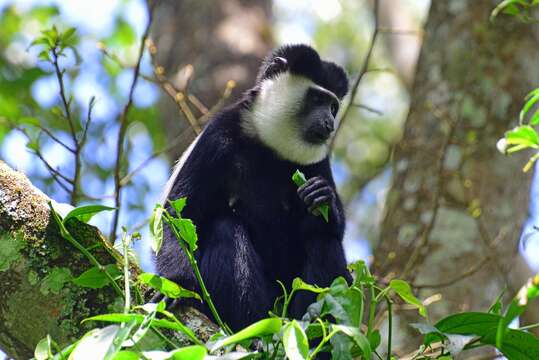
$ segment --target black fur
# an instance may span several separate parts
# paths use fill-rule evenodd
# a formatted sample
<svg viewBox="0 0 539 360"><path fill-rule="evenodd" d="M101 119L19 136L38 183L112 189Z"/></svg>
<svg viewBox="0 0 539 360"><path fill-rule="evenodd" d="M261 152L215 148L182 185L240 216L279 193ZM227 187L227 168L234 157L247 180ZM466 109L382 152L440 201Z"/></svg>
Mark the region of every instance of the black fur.
<svg viewBox="0 0 539 360"><path fill-rule="evenodd" d="M251 90L243 100L216 115L207 126L181 170L169 194L169 200L187 196L187 203L182 216L194 220L199 236L199 246L196 255L204 280L219 312L224 320L234 331L266 316L277 297L283 294L276 280L282 281L289 289L293 279L298 276L309 283L327 287L336 276L344 276L350 280L341 243L345 225L343 208L336 192L328 158L314 164L304 166L278 158L274 151L244 133L241 128L241 112L249 107L257 93ZM316 52L307 46L283 47L271 55L287 58L291 71L307 75L342 98L346 92L344 71L333 64L321 61ZM170 230L166 227L164 244L157 258L158 273L190 289L199 290L192 269ZM314 298L312 294L300 293L290 308L290 316L300 318ZM309 212L321 203L330 203L329 223ZM299 191L290 178L296 169L300 169L309 180ZM202 305L193 304L210 316L208 309ZM266 63L262 66L261 73L265 71Z"/></svg>
<svg viewBox="0 0 539 360"><path fill-rule="evenodd" d="M299 44L301 45L286 45L277 49L264 60L257 78L257 84L267 78L274 77L277 73L271 70L274 59L278 57L286 59L288 64L286 69L281 68L281 70L288 70L290 73L304 76L310 79L315 83L331 91L341 100L346 94L349 86L347 75L341 67L331 62L321 60L317 52L311 46Z"/></svg>

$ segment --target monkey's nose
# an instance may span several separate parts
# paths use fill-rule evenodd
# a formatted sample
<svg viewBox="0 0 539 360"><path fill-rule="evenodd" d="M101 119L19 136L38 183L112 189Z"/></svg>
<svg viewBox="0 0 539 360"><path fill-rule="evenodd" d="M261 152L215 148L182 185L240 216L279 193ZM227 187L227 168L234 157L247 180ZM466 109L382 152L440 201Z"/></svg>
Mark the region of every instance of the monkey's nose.
<svg viewBox="0 0 539 360"><path fill-rule="evenodd" d="M329 133L332 133L334 130L334 125L332 121L327 120L327 121L324 122L324 126L325 130Z"/></svg>

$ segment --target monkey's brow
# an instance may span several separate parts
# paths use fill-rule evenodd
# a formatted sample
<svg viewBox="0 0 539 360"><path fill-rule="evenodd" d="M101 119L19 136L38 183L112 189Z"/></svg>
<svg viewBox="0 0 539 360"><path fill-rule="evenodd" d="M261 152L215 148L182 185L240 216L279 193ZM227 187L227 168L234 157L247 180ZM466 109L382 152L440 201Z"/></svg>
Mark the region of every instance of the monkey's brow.
<svg viewBox="0 0 539 360"><path fill-rule="evenodd" d="M313 85L309 87L308 91L311 92L315 92L319 94L323 95L332 99L339 103L340 101L338 97L332 92L320 86L316 85Z"/></svg>

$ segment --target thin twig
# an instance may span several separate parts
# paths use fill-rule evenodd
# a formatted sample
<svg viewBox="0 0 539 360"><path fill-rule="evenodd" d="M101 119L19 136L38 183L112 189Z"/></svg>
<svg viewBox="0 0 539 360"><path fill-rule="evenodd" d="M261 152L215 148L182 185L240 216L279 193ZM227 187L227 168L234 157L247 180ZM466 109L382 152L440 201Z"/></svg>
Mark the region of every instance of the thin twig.
<svg viewBox="0 0 539 360"><path fill-rule="evenodd" d="M70 179L64 175L52 166L44 157L37 146L36 149L32 149L31 152L39 158L39 159L44 165L52 177L55 182L67 193L71 193L71 190L61 181L63 180L72 185L72 179ZM26 137L29 142L33 141L30 136L23 127L21 128L12 124L9 124L12 128L22 133Z"/></svg>
<svg viewBox="0 0 539 360"><path fill-rule="evenodd" d="M153 11L154 1L149 0L148 3L148 7L149 19L141 39L137 61L134 70L133 79L130 88L127 103L126 103L120 116L120 121L117 139L116 158L114 172L114 180L115 188L114 192L116 209L114 213L111 232L109 238L111 242L114 242L118 225L121 202L121 192L122 188L121 179L121 163L123 159L123 148L128 122L127 116L133 102L133 94L140 75L140 67L146 44L153 18Z"/></svg>
<svg viewBox="0 0 539 360"><path fill-rule="evenodd" d="M79 145L77 138L74 120L72 117L70 108L71 100L67 100L63 76L65 70L61 70L58 62L59 56L55 46L51 51L53 58L52 63L54 67L59 87L59 94L64 108L65 118L67 120L74 145L75 145L74 154L75 161L70 203L74 206L77 204L78 198L78 187L81 169L81 148Z"/></svg>
<svg viewBox="0 0 539 360"><path fill-rule="evenodd" d="M70 128L70 132L74 142L76 143L77 141L75 128L73 120L71 116L70 107L70 101L67 100L63 78L64 71L61 70L58 61L59 57L55 47L52 49L53 59L52 64L53 64L58 82L60 88L59 90L59 94L62 101L65 113L65 117L68 122L69 128Z"/></svg>
<svg viewBox="0 0 539 360"><path fill-rule="evenodd" d="M352 106L362 109L380 116L383 115L383 112L381 111L366 105L362 104L353 104Z"/></svg>
<svg viewBox="0 0 539 360"><path fill-rule="evenodd" d="M481 261L466 271L451 279L443 282L432 284L421 284L413 285L414 288L419 289L423 289L427 288L430 289L434 289L446 287L450 286L473 275L479 271L486 263L490 261L490 257L487 256Z"/></svg>
<svg viewBox="0 0 539 360"><path fill-rule="evenodd" d="M351 92L349 100L345 107L336 130L333 138L329 147L333 148L337 136L342 128L355 101L355 97L357 93L360 83L364 76L367 72L370 61L379 31L379 0L374 0L373 8L374 18L374 30L372 35L364 61L358 75L355 80L351 88Z"/></svg>
<svg viewBox="0 0 539 360"><path fill-rule="evenodd" d="M402 35L406 35L422 37L425 33L421 30L400 29L386 28L381 27L380 29L379 27L379 31L381 34Z"/></svg>
<svg viewBox="0 0 539 360"><path fill-rule="evenodd" d="M67 150L72 153L75 153L75 150L67 145L54 135L51 131L44 127L40 125L37 125L40 130L47 135L54 141L63 147Z"/></svg>
<svg viewBox="0 0 539 360"><path fill-rule="evenodd" d="M185 96L183 91L177 88L168 80L164 74L164 68L158 64L156 56L157 52L157 46L149 39L149 52L151 56L154 73L160 86L170 98L171 97L178 106L180 111L187 119L195 134L200 134L202 130L201 126L197 118L193 114L189 106L185 100Z"/></svg>
<svg viewBox="0 0 539 360"><path fill-rule="evenodd" d="M79 141L79 147L83 147L87 139L87 136L88 130L92 120L92 114L93 108L95 104L95 96L92 96L89 102L87 116L86 123L85 121L83 132L81 137Z"/></svg>
<svg viewBox="0 0 539 360"><path fill-rule="evenodd" d="M42 162L53 176L58 176L58 177L72 185L73 184L73 180L64 175L59 171L58 170L53 168L51 164L45 159L42 153L38 150L32 150L32 153L36 155Z"/></svg>

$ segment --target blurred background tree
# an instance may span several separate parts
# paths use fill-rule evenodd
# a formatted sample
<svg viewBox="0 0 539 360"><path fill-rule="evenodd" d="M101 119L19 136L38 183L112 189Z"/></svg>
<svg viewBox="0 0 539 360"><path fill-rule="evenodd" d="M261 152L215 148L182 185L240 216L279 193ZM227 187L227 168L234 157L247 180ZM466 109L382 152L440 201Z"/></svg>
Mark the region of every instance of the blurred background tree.
<svg viewBox="0 0 539 360"><path fill-rule="evenodd" d="M515 119L523 96L534 85L536 34L512 18L489 24L487 19L497 0L433 2L426 0L380 1L376 16L371 1L338 0L294 1L279 0L157 1L147 49L140 62L141 75L134 89L126 130L125 157L121 159L123 187L119 225L145 232L147 220L175 161L207 120L207 108L232 101L252 85L259 62L274 45L304 42L314 45L323 56L345 66L353 81L361 74L361 82L334 146L334 174L349 216L345 244L348 260L372 259L372 248L376 248L374 267L382 279L405 274L419 285L436 285L477 267L472 277L442 290L443 300L432 306L437 314L451 310L483 307L506 285L509 293L517 286L509 269L518 270L511 261L518 258L518 243L528 205L529 176L520 173L520 158L503 158L495 153L494 142ZM80 191L74 198L77 203L101 203L114 206L117 135L124 104L128 101L141 38L150 19L146 3L140 0L61 1L57 0L0 0L0 158L29 176L33 183L58 202L73 202L69 184L58 172L72 178L77 170L70 150L74 145L62 105L55 68L39 59L39 48L29 46L32 40L53 24L63 30L75 26L79 42L58 61L64 73L65 91L78 124L86 124L91 98L96 97L86 143L81 154ZM529 264L539 269L531 225L525 228ZM145 240L136 244L144 269L153 268ZM111 229L113 216L101 213L91 221L102 229ZM416 78L416 65L427 16L426 40ZM441 293L425 288L426 296Z"/></svg>

